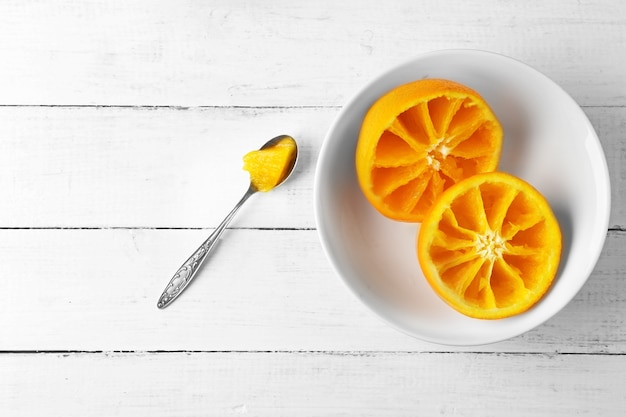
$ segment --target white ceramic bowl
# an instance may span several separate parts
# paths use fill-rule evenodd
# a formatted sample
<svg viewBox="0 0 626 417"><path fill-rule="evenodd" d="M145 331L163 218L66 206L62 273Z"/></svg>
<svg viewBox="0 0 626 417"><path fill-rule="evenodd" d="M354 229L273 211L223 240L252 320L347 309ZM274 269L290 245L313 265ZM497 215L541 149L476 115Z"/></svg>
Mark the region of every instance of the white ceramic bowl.
<svg viewBox="0 0 626 417"><path fill-rule="evenodd" d="M476 345L496 342L522 334L554 316L576 295L593 270L603 246L608 227L610 208L610 183L605 157L594 129L576 102L561 88L541 73L518 61L498 54L468 50L448 50L422 55L388 71L364 87L342 110L327 134L320 153L316 171L314 196L316 221L322 245L330 262L340 277L361 301L391 325L422 340L448 345ZM500 320L478 320L461 315L444 303L433 291L423 277L417 260L415 242L419 225L390 221L373 209L362 194L356 178L354 156L360 126L365 113L376 99L395 86L420 78L444 78L462 83L476 90L489 103L504 127L505 137L499 169L522 178L534 185L549 201L560 223L563 236L562 258L558 274L550 290L539 303L524 314Z"/></svg>

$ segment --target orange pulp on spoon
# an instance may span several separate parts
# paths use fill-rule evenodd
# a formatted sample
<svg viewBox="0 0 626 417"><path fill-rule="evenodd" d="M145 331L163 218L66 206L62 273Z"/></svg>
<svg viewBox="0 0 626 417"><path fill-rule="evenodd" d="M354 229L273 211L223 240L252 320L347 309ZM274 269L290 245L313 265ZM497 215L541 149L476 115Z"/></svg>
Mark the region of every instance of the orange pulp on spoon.
<svg viewBox="0 0 626 417"><path fill-rule="evenodd" d="M244 164L243 169L249 172L252 185L259 191L266 192L271 190L283 180L288 171L291 167L290 163L296 150L296 142L290 137L286 136L270 147L249 152L243 158Z"/></svg>

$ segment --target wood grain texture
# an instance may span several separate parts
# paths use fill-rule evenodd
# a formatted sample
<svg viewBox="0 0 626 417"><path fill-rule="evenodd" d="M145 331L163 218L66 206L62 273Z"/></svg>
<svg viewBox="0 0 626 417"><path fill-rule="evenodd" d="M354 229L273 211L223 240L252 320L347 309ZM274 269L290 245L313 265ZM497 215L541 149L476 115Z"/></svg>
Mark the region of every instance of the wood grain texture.
<svg viewBox="0 0 626 417"><path fill-rule="evenodd" d="M247 188L248 176L242 169L242 155L260 146L268 139L282 133L291 134L299 140L300 155L296 172L283 186L269 194L255 196L236 218L233 227L276 227L315 228L313 208L313 185L318 153L330 125L339 113L339 108L210 108L0 107L0 189L5 197L0 200L0 227L216 227ZM626 126L626 107L589 107L584 109L597 132L606 155L612 182L612 203L611 225L615 228L626 227L626 148L622 139Z"/></svg>
<svg viewBox="0 0 626 417"><path fill-rule="evenodd" d="M522 2L490 1L387 1L381 11L380 2L337 2L333 0L298 2L275 0L269 2L188 0L172 2L144 0L90 0L26 1L10 0L0 4L0 55L8 65L0 65L0 104L60 104L161 105L334 106L343 104L355 91L381 71L420 53L449 48L484 49L509 55L538 68L559 83L582 105L626 105L626 84L620 64L626 50L626 6L623 2L597 0L580 2L534 0Z"/></svg>
<svg viewBox="0 0 626 417"><path fill-rule="evenodd" d="M9 296L0 306L0 350L139 351L189 350L194 351L451 351L602 353L626 354L626 285L623 279L626 254L626 232L611 232L599 263L587 284L564 310L539 328L512 340L489 346L458 348L428 344L399 333L376 317L350 293L326 262L314 230L228 230L217 250L188 290L171 307L163 311L156 308L157 299L168 280L185 258L203 239L208 232L201 230L1 230L0 264L6 277L21 277L6 281L3 287Z"/></svg>
<svg viewBox="0 0 626 417"><path fill-rule="evenodd" d="M447 1L334 1L156 0L7 0L0 2L0 234L0 416L342 416L502 416L622 416L626 406L623 377L626 372L626 147L623 133L626 129L626 3L617 0ZM319 245L313 210L313 183L318 153L328 129L344 104L373 77L417 54L447 48L477 48L504 54L532 65L564 88L582 107L596 129L606 156L612 183L612 213L605 247L591 278L564 310L536 329L502 343L466 348L432 345L399 333L375 316L350 293L331 269ZM296 174L272 194L256 196L242 209L192 288L164 312L156 309L156 300L171 275L244 193L249 178L241 168L241 155L282 132L297 137L302 151Z"/></svg>
<svg viewBox="0 0 626 417"><path fill-rule="evenodd" d="M226 353L186 354L109 353L89 354L40 354L0 356L0 409L11 409L13 417L37 415L44 408L48 417L75 415L104 416L218 416L241 415L266 416L409 416L422 415L501 416L566 416L577 415L620 416L626 406L622 383L626 365L622 356L603 355L485 354L422 354L400 353L349 354L303 353L252 353ZM38 377L48 375L44 381Z"/></svg>
<svg viewBox="0 0 626 417"><path fill-rule="evenodd" d="M326 130L336 113L337 109L280 109L196 108L190 109L152 108L0 107L0 138L0 188L7 198L0 201L1 225L8 227L215 227L247 190L250 176L243 170L242 156L276 135L286 133L298 138L300 154L296 171L287 183L271 193L253 197L232 225L243 227L314 227L312 196L314 165Z"/></svg>

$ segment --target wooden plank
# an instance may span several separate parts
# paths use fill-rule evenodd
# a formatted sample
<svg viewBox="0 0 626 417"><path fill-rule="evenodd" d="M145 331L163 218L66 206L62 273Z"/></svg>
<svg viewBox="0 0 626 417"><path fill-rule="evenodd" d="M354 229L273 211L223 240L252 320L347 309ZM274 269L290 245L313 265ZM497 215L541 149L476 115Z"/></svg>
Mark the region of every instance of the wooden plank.
<svg viewBox="0 0 626 417"><path fill-rule="evenodd" d="M3 301L0 305L0 350L160 351L165 350L216 351L308 351L437 351L626 353L626 286L623 279L626 254L626 232L611 232L600 260L591 278L571 303L551 321L524 335L495 345L466 348L454 348L425 343L404 335L386 325L355 298L333 272L323 255L315 230L228 230L214 255L188 290L167 310L157 310L156 301L171 275L203 239L207 230L78 230L32 229L28 230L0 230L0 261L3 277Z"/></svg>
<svg viewBox="0 0 626 417"><path fill-rule="evenodd" d="M619 416L626 407L623 385L626 363L620 355L464 354L357 353L333 354L304 352L296 353L125 354L121 353L0 355L0 408L14 417L40 415L53 416L135 416L139 413L152 416L224 416L228 415L285 416L353 415L366 416L462 415L511 416L545 415L556 416L586 415Z"/></svg>
<svg viewBox="0 0 626 417"><path fill-rule="evenodd" d="M215 227L239 199L247 187L247 173L241 169L243 153L260 146L265 140L282 133L289 133L298 139L301 152L296 172L285 185L267 195L255 196L234 220L233 227L280 227L315 228L313 212L313 182L318 153L328 128L340 110L335 108L152 108L0 107L0 187L3 197L0 201L0 227ZM626 107L590 107L585 109L600 138L606 154L612 181L613 207L611 225L618 229L626 226L626 167L622 162L622 138L626 125Z"/></svg>
<svg viewBox="0 0 626 417"><path fill-rule="evenodd" d="M227 0L204 2L189 0L155 4L148 0L23 2L19 0L11 0L0 3L0 54L7 65L0 65L0 104L57 104L164 105L335 106L344 104L355 91L382 71L420 53L438 49L461 48L484 49L506 54L538 68L560 84L583 105L626 105L626 85L618 59L624 55L626 14L625 3L598 0L582 2L547 1L483 3L479 0L456 2L452 8L447 2L388 2L382 14L378 2L320 0L313 3L276 0L270 2L234 2Z"/></svg>
<svg viewBox="0 0 626 417"><path fill-rule="evenodd" d="M288 182L269 194L253 196L232 224L238 227L314 227L312 195L314 167L320 144L338 109L255 109L221 108L168 109L140 108L40 108L0 107L0 188L3 194L0 204L0 225L7 227L216 227L248 188L249 176L242 168L244 154L259 147L272 137L285 133L292 135L299 141L300 154L296 170Z"/></svg>

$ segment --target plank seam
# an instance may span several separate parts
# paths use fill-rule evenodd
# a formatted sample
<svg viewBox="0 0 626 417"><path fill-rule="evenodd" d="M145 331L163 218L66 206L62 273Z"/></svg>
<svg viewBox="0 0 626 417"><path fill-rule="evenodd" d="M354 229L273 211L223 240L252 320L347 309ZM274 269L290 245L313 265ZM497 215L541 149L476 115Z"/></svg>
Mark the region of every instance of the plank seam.
<svg viewBox="0 0 626 417"><path fill-rule="evenodd" d="M172 105L155 105L139 104L135 105L127 104L0 104L0 108L95 108L109 108L132 109L166 109L179 110L210 109L229 109L252 110L265 109L269 110L306 109L341 109L344 105L254 105L198 105L194 106ZM616 109L626 108L626 104L598 105L578 105L583 109L588 108L592 109L597 108L618 108Z"/></svg>
<svg viewBox="0 0 626 417"><path fill-rule="evenodd" d="M24 226L0 226L0 230L204 230L208 231L216 229L212 227L160 227L138 226L109 226L105 227L93 226L34 226L30 227ZM316 231L317 227L255 227L236 226L227 228L231 230L252 230L275 231ZM626 226L615 225L608 228L607 232L626 232Z"/></svg>
<svg viewBox="0 0 626 417"><path fill-rule="evenodd" d="M275 354L302 355L341 356L357 357L362 356L397 355L445 355L456 354L479 355L518 356L534 355L553 356L626 356L626 353L616 352L559 352L505 351L427 351L355 351L311 350L0 350L0 355L79 355L83 354L102 355L112 355L173 354Z"/></svg>
<svg viewBox="0 0 626 417"><path fill-rule="evenodd" d="M270 105L266 106L260 105L255 106L251 105L199 105L193 106L171 105L127 105L121 104L117 105L113 104L0 104L0 108L68 108L66 109L81 108L93 109L102 108L125 109L165 109L185 111L190 110L212 109L219 110L226 110L230 109L237 110L278 110L301 109L341 109L343 105ZM611 105L605 107L626 107L626 106Z"/></svg>
<svg viewBox="0 0 626 417"><path fill-rule="evenodd" d="M133 227L127 226L97 227L98 226L90 227L67 227L61 226L57 227L53 226L40 226L28 227L16 226L14 227L0 227L0 230L83 230L201 230L210 231L216 229L211 227ZM242 227L236 226L234 227L228 227L229 230L248 230L271 231L315 231L318 229L314 227Z"/></svg>

